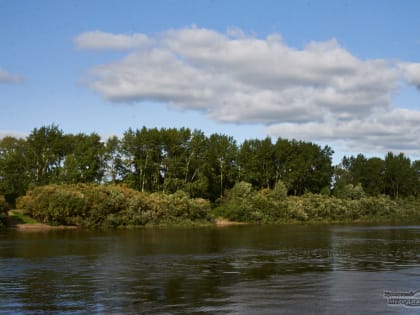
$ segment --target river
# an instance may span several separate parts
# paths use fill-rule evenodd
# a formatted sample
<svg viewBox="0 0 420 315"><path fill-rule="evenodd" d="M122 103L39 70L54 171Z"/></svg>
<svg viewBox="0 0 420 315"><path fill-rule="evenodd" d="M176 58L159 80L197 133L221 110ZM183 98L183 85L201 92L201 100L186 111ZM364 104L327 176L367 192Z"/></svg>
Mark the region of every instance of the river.
<svg viewBox="0 0 420 315"><path fill-rule="evenodd" d="M401 296L396 298L400 303L394 306L390 296L411 294L407 299L414 303L420 296L415 290L420 290L420 226L268 225L246 225L240 226L197 228L165 228L109 231L81 231L77 230L33 232L0 231L0 314L300 314L414 314L420 312L420 307L415 305L401 305Z"/></svg>

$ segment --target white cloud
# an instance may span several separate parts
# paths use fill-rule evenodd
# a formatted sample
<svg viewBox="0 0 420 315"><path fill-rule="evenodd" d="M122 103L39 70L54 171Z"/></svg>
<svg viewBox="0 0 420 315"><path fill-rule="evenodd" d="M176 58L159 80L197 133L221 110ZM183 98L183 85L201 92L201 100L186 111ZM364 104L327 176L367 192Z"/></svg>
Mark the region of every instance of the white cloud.
<svg viewBox="0 0 420 315"><path fill-rule="evenodd" d="M9 73L1 68L0 69L0 84L3 83L10 83L8 84L21 83L23 80L23 78L17 75L14 75Z"/></svg>
<svg viewBox="0 0 420 315"><path fill-rule="evenodd" d="M392 99L399 86L402 75L410 84L420 85L419 64L407 63L393 63L386 60L373 59L361 60L340 46L335 39L323 42L313 42L300 49L293 48L284 43L279 35L273 34L264 39L248 35L238 29L229 29L226 34L207 29L192 27L183 29L169 30L151 38L143 34L129 36L95 32L84 33L76 38L76 45L81 48L100 49L122 47L129 50L126 56L117 62L97 66L89 70L89 87L107 99L116 102L139 102L150 100L167 103L171 107L183 110L194 109L204 111L212 119L223 122L266 124L268 133L277 136L317 141L330 141L331 145L345 140L348 147L373 147L381 151L402 147L414 150L420 146L420 141L414 136L419 134L420 113L413 110L409 112L394 108ZM135 38L145 39L135 45Z"/></svg>
<svg viewBox="0 0 420 315"><path fill-rule="evenodd" d="M319 141L340 146L344 141L345 145L345 149L360 152L372 152L385 153L389 151L404 152L420 157L420 140L418 136L420 133L420 112L412 110L402 109L395 109L387 112L377 113L360 120L356 119L343 122L339 122L333 119L328 119L322 123L311 122L300 124L285 123L275 124L266 128L269 134L312 141Z"/></svg>
<svg viewBox="0 0 420 315"><path fill-rule="evenodd" d="M404 74L407 81L413 85L420 89L420 63L402 63L401 62L400 67Z"/></svg>
<svg viewBox="0 0 420 315"><path fill-rule="evenodd" d="M86 32L79 35L74 39L74 43L77 48L81 49L101 51L102 50L127 50L140 47L145 46L149 44L149 40L147 36L143 34L135 34L131 35L119 34L115 34L99 31L92 31L90 32Z"/></svg>

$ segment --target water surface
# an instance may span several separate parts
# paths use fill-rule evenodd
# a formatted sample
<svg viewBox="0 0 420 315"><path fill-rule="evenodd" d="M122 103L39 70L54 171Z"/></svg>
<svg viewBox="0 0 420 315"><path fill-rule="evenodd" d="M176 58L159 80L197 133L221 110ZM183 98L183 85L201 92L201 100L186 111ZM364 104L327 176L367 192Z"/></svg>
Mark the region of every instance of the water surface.
<svg viewBox="0 0 420 315"><path fill-rule="evenodd" d="M23 232L9 231L0 233L0 314L181 314L185 313L234 314L295 314L299 313L324 314L419 314L420 308L403 306L390 306L384 296L384 291L403 292L420 290L420 226L378 226L282 225L277 226L238 226L218 228L178 229L148 229L100 232L78 231Z"/></svg>

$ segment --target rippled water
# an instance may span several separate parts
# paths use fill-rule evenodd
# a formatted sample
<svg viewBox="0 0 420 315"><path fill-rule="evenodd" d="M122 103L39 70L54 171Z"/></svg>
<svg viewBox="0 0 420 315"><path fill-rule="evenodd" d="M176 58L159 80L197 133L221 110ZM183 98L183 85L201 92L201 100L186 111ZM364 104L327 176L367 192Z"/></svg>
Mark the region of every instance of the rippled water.
<svg viewBox="0 0 420 315"><path fill-rule="evenodd" d="M153 229L98 232L76 231L26 232L1 232L0 237L0 314L175 314L191 313L250 314L290 314L308 313L329 314L369 314L420 313L420 308L388 305L383 291L414 291L420 289L420 226L299 226L279 226L242 226L219 228L175 229Z"/></svg>

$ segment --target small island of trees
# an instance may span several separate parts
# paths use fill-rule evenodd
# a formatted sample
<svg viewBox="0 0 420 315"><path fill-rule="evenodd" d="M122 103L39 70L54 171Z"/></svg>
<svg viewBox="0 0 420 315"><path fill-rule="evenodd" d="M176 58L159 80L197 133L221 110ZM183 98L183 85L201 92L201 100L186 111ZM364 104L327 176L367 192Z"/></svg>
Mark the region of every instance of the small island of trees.
<svg viewBox="0 0 420 315"><path fill-rule="evenodd" d="M37 127L26 138L4 137L0 142L0 225L7 225L9 209L17 208L42 223L72 225L89 227L108 226L112 227L166 224L210 224L219 217L233 221L263 223L304 222L419 222L420 161L412 161L402 153L388 153L383 159L378 157L368 158L361 154L343 158L339 165L332 166L333 150L328 146L322 147L314 143L279 138L274 143L271 138L246 140L239 146L231 136L220 134L205 135L201 130L154 128L128 129L121 138L111 137L104 142L98 134L66 134L56 125Z"/></svg>

